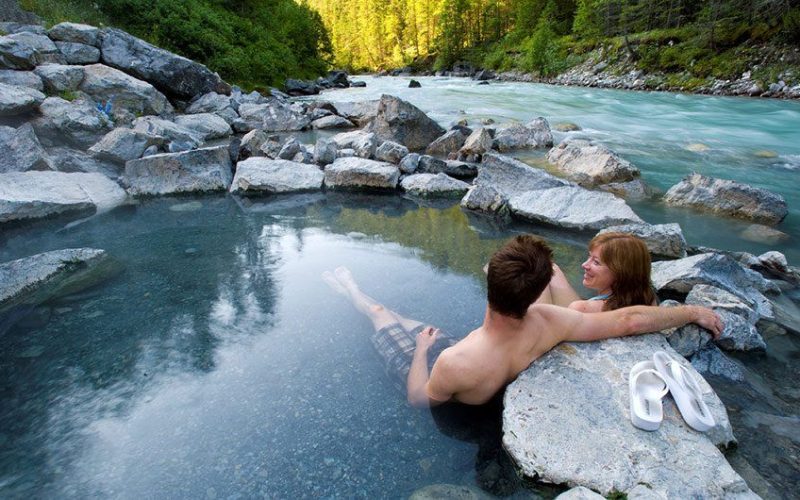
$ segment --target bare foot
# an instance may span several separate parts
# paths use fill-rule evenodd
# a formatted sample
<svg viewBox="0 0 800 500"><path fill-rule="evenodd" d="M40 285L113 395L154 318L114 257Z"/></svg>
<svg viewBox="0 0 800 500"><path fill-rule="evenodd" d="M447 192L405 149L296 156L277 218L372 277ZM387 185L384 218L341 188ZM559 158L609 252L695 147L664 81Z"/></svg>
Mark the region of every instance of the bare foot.
<svg viewBox="0 0 800 500"><path fill-rule="evenodd" d="M333 274L329 271L322 272L322 278L334 291L343 295L346 296L349 294L345 288Z"/></svg>
<svg viewBox="0 0 800 500"><path fill-rule="evenodd" d="M355 282L350 271L345 266L340 266L334 270L334 273L339 282L344 286L348 288L351 287L357 287Z"/></svg>

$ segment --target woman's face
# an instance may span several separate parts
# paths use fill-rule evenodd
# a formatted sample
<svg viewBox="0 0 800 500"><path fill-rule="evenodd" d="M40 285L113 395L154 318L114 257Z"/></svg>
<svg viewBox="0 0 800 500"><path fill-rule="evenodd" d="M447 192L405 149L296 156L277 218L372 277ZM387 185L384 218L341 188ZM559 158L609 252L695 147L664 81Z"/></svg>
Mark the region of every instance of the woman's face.
<svg viewBox="0 0 800 500"><path fill-rule="evenodd" d="M581 266L584 271L583 285L588 288L603 293L610 292L614 279L613 272L602 262L601 255L602 245L598 245L593 249L589 251L589 256L585 262Z"/></svg>

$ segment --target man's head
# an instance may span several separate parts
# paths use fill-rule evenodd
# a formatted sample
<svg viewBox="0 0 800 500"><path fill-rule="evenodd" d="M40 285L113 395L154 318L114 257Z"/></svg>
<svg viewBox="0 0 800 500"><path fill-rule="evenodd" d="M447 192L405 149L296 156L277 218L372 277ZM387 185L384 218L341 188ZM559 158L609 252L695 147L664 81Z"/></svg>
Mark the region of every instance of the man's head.
<svg viewBox="0 0 800 500"><path fill-rule="evenodd" d="M489 261L487 275L489 307L494 311L504 315L520 319L525 315L527 309L541 294L552 278L552 250L540 239L530 235L521 235L514 238L495 253Z"/></svg>

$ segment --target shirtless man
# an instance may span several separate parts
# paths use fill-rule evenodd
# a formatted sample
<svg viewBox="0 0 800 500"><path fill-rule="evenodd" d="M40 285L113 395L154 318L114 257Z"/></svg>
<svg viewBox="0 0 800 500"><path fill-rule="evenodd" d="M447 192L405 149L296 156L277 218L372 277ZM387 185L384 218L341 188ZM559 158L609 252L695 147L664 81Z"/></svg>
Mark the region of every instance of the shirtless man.
<svg viewBox="0 0 800 500"><path fill-rule="evenodd" d="M438 329L400 316L384 307L361 291L345 268L338 268L334 274L326 272L323 277L333 288L350 298L355 306L372 320L375 331L372 342L387 364L388 370L398 379L405 377L408 402L416 407L433 406L452 401L475 405L487 402L535 360L563 341L591 341L663 330L693 322L708 330L717 338L722 330L721 320L712 310L698 306L682 306L671 308L636 306L598 313L584 313L553 305L553 295L562 292L553 276L552 251L542 240L529 235L521 235L513 239L492 256L487 269L488 301L483 324L458 342L441 334ZM435 345L442 349L429 372L429 353Z"/></svg>

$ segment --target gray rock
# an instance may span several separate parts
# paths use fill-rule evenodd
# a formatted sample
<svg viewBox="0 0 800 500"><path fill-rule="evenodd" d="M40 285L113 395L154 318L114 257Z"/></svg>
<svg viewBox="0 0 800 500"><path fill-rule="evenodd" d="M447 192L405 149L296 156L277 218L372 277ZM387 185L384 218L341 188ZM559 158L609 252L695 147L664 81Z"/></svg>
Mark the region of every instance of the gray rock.
<svg viewBox="0 0 800 500"><path fill-rule="evenodd" d="M199 113L195 114L180 115L175 118L175 123L192 131L203 141L213 139L222 138L230 136L233 132L230 126L224 119L217 115L212 113Z"/></svg>
<svg viewBox="0 0 800 500"><path fill-rule="evenodd" d="M333 163L325 167L325 185L330 188L394 190L397 186L399 179L399 170L396 166L389 163L354 157L336 158Z"/></svg>
<svg viewBox="0 0 800 500"><path fill-rule="evenodd" d="M484 128L480 128L473 131L466 139L463 145L458 152L458 158L463 160L472 161L480 161L483 155L491 150L493 143L493 139L489 131Z"/></svg>
<svg viewBox="0 0 800 500"><path fill-rule="evenodd" d="M688 176L667 191L663 200L668 204L676 206L685 206L710 211L714 213L750 220L764 224L773 225L784 219L788 212L787 206L783 197L769 191L733 181L713 178L694 173Z"/></svg>
<svg viewBox="0 0 800 500"><path fill-rule="evenodd" d="M285 142L279 152L277 156L278 159L291 160L301 149L301 145L296 137L290 136Z"/></svg>
<svg viewBox="0 0 800 500"><path fill-rule="evenodd" d="M165 144L166 140L165 138L148 134L138 131L126 128L115 128L94 145L89 148L88 152L93 156L101 160L119 163L124 165L127 161L140 158L142 157L146 149L152 146L161 147Z"/></svg>
<svg viewBox="0 0 800 500"><path fill-rule="evenodd" d="M141 132L151 136L157 136L166 138L170 143L169 149L173 150L178 149L185 151L196 148L201 144L202 140L194 131L171 121L165 119L152 116L145 116L137 119L133 122L133 130Z"/></svg>
<svg viewBox="0 0 800 500"><path fill-rule="evenodd" d="M713 345L711 334L706 330L699 327L693 324L689 324L681 327L668 329L662 332L674 350L683 356L688 358L693 356L699 351L709 345ZM673 300L665 300L660 303L660 307L675 307L683 304Z"/></svg>
<svg viewBox="0 0 800 500"><path fill-rule="evenodd" d="M186 109L186 114L193 114L212 113L222 118L229 124L233 124L236 120L240 118L237 111L238 105L232 97L214 92L210 92L194 100Z"/></svg>
<svg viewBox="0 0 800 500"><path fill-rule="evenodd" d="M435 174L423 173L406 176L401 180L400 185L403 190L413 195L423 197L462 197L470 187L470 185L462 181L453 178L443 173Z"/></svg>
<svg viewBox="0 0 800 500"><path fill-rule="evenodd" d="M0 264L0 310L6 310L11 307L23 304L36 305L59 296L72 294L100 283L111 275L114 268L113 261L104 250L88 248L72 248L47 252Z"/></svg>
<svg viewBox="0 0 800 500"><path fill-rule="evenodd" d="M300 149L291 160L295 162L303 163L305 164L314 165L314 151L309 149L306 145L301 144Z"/></svg>
<svg viewBox="0 0 800 500"><path fill-rule="evenodd" d="M471 178L476 176L478 172L478 165L474 163L470 163L458 160L445 160L445 167L443 171L446 174L452 177L464 179L465 178Z"/></svg>
<svg viewBox="0 0 800 500"><path fill-rule="evenodd" d="M403 157L399 164L400 171L404 174L411 174L416 172L419 166L419 162L420 156L418 153L409 153Z"/></svg>
<svg viewBox="0 0 800 500"><path fill-rule="evenodd" d="M371 100L369 101L347 102L341 102L333 103L336 114L344 117L361 127L365 126L377 116L378 110L379 100Z"/></svg>
<svg viewBox="0 0 800 500"><path fill-rule="evenodd" d="M421 155L419 158L417 170L418 173L429 173L434 174L438 173L443 172L447 169L447 164L443 161L432 156L428 155Z"/></svg>
<svg viewBox="0 0 800 500"><path fill-rule="evenodd" d="M22 41L16 39L9 36L0 36L0 68L16 70L31 70L36 67L37 63L36 53L33 48Z"/></svg>
<svg viewBox="0 0 800 500"><path fill-rule="evenodd" d="M238 163L236 169L236 173L230 188L231 193L247 195L269 193L284 193L321 190L325 174L315 166L286 160L272 160L261 157L254 157Z"/></svg>
<svg viewBox="0 0 800 500"><path fill-rule="evenodd" d="M543 117L539 117L527 124L512 124L497 130L493 142L493 147L501 152L517 149L551 147L554 143L548 122Z"/></svg>
<svg viewBox="0 0 800 500"><path fill-rule="evenodd" d="M603 145L584 140L566 140L550 150L547 156L548 161L556 166L567 178L587 187L591 187L603 184L629 182L640 176L640 171L631 164Z"/></svg>
<svg viewBox="0 0 800 500"><path fill-rule="evenodd" d="M380 100L376 117L370 123L366 130L375 133L382 141L389 140L399 143L414 151L424 149L433 141L445 132L442 127L415 106L396 97L383 94Z"/></svg>
<svg viewBox="0 0 800 500"><path fill-rule="evenodd" d="M758 313L761 318L772 319L774 315L769 299L763 293L779 293L777 286L764 278L759 273L745 268L730 256L718 253L704 253L672 261L661 261L652 263L652 283L660 294L667 293L688 294L694 286L700 284L711 285L731 293L741 299Z"/></svg>
<svg viewBox="0 0 800 500"><path fill-rule="evenodd" d="M70 102L59 97L49 97L38 107L41 115L32 122L37 135L45 145L61 145L66 144L73 145L82 149L87 149L113 128L113 124L106 115L100 112L93 103L81 99Z"/></svg>
<svg viewBox="0 0 800 500"><path fill-rule="evenodd" d="M31 48L34 53L33 59L37 65L48 63L64 64L65 60L55 44L48 36L27 31L24 31L2 37L12 39ZM31 69L29 68L12 68L15 69Z"/></svg>
<svg viewBox="0 0 800 500"><path fill-rule="evenodd" d="M59 172L86 173L98 173L119 183L124 166L110 161L95 158L84 151L62 146L48 148L47 152L54 166L57 166Z"/></svg>
<svg viewBox="0 0 800 500"><path fill-rule="evenodd" d="M624 201L608 193L587 190L578 186L563 186L544 190L530 191L512 196L508 199L509 208L512 214L526 220L580 230L600 229L615 225L643 222Z"/></svg>
<svg viewBox="0 0 800 500"><path fill-rule="evenodd" d="M619 232L632 234L643 240L647 246L651 254L661 257L672 258L682 258L687 256L686 249L687 245L680 226L676 223L654 225L648 224L638 224L614 226L609 227L598 232L598 235L609 232Z"/></svg>
<svg viewBox="0 0 800 500"><path fill-rule="evenodd" d="M0 82L7 85L31 88L41 92L45 89L41 78L32 71L23 71L2 69L0 72Z"/></svg>
<svg viewBox="0 0 800 500"><path fill-rule="evenodd" d="M267 103L259 104L254 104L244 103L239 106L238 113L251 129L260 128L267 132L282 131L292 131L306 129L310 123L310 118L301 112L303 111L296 106L276 100Z"/></svg>
<svg viewBox="0 0 800 500"><path fill-rule="evenodd" d="M12 221L39 218L69 212L94 210L101 212L109 210L126 202L127 198L125 191L113 181L99 173L72 173L40 171L0 173L0 223Z"/></svg>
<svg viewBox="0 0 800 500"><path fill-rule="evenodd" d="M319 118L311 122L311 127L314 129L345 128L351 128L356 126L352 122L340 116L330 115Z"/></svg>
<svg viewBox="0 0 800 500"><path fill-rule="evenodd" d="M354 149L350 148L345 148L337 150L336 154L336 158L355 157L356 157L356 152Z"/></svg>
<svg viewBox="0 0 800 500"><path fill-rule="evenodd" d="M243 136L240 141L238 157L238 161L242 161L253 156L259 156L262 154L260 150L261 146L267 141L267 134L262 130L258 129L254 129Z"/></svg>
<svg viewBox="0 0 800 500"><path fill-rule="evenodd" d="M552 350L536 361L506 389L503 416L503 445L526 477L550 483L588 487L605 495L631 492L637 485L646 484L668 498L719 498L737 495L755 497L744 481L730 466L717 446L727 447L735 442L725 407L710 387L689 364L670 348L663 336L654 334L589 343L566 343ZM628 379L629 370L637 362L648 359L658 350L666 351L696 376L717 425L705 434L687 427L670 397L664 399L664 421L657 432L643 432L630 423Z"/></svg>
<svg viewBox="0 0 800 500"><path fill-rule="evenodd" d="M649 186L641 179L638 178L633 180L625 182L615 182L598 186L599 189L609 192L625 199L638 201L652 198L657 195L657 191Z"/></svg>
<svg viewBox="0 0 800 500"><path fill-rule="evenodd" d="M606 498L583 486L577 486L557 496L555 500L603 500Z"/></svg>
<svg viewBox="0 0 800 500"><path fill-rule="evenodd" d="M746 240L771 245L775 245L788 240L790 238L788 234L771 227L760 224L751 224L739 233L740 237Z"/></svg>
<svg viewBox="0 0 800 500"><path fill-rule="evenodd" d="M467 209L472 210L505 216L508 214L507 199L503 194L493 187L489 185L476 185L471 187L460 203L462 207Z"/></svg>
<svg viewBox="0 0 800 500"><path fill-rule="evenodd" d="M569 132L578 131L582 130L580 126L574 123L570 122L560 122L555 124L554 124L552 128L557 131L564 132Z"/></svg>
<svg viewBox="0 0 800 500"><path fill-rule="evenodd" d="M427 155L441 156L446 157L453 152L457 152L465 143L466 137L459 129L455 129L446 132L441 136L437 138L424 150Z"/></svg>
<svg viewBox="0 0 800 500"><path fill-rule="evenodd" d="M482 162L478 168L478 175L475 181L476 185L493 187L505 198L528 191L569 185L569 183L542 170L531 167L513 158L495 153L488 153L483 156Z"/></svg>
<svg viewBox="0 0 800 500"><path fill-rule="evenodd" d="M56 41L78 43L96 47L99 45L99 39L100 29L89 25L67 22L63 22L54 26L48 31L48 35L51 39Z"/></svg>
<svg viewBox="0 0 800 500"><path fill-rule="evenodd" d="M488 495L478 488L464 485L446 484L432 484L421 488L413 492L408 500L488 500L493 497Z"/></svg>
<svg viewBox="0 0 800 500"><path fill-rule="evenodd" d="M9 116L18 115L30 112L34 110L46 99L44 94L35 89L0 83L0 116Z"/></svg>
<svg viewBox="0 0 800 500"><path fill-rule="evenodd" d="M318 139L315 145L313 161L318 165L323 167L332 163L335 161L337 154L337 147L335 141L327 139Z"/></svg>
<svg viewBox="0 0 800 500"><path fill-rule="evenodd" d="M720 336L716 341L717 345L726 350L766 350L766 344L756 328L756 324L760 317L749 305L735 295L713 286L699 284L694 286L686 298L686 304L705 306L715 311L723 321L724 327ZM695 324L691 326L698 328Z"/></svg>
<svg viewBox="0 0 800 500"><path fill-rule="evenodd" d="M712 343L707 345L697 352L692 358L692 365L698 372L723 377L736 382L743 382L745 379L744 369L739 362L728 357L715 345Z"/></svg>
<svg viewBox="0 0 800 500"><path fill-rule="evenodd" d="M376 134L367 132L362 130L356 130L356 131L340 133L331 138L337 145L338 149L353 149L356 156L363 158L374 158L378 140Z"/></svg>
<svg viewBox="0 0 800 500"><path fill-rule="evenodd" d="M34 69L34 73L40 77L43 83L45 91L49 94L56 94L67 91L73 91L77 90L84 77L84 70L83 66L64 65L50 63L41 65Z"/></svg>
<svg viewBox="0 0 800 500"><path fill-rule="evenodd" d="M116 28L103 28L100 35L101 60L107 65L124 71L137 78L147 81L169 95L182 99L190 99L197 95L215 92L226 94L230 93L230 87L221 80L219 76L200 64L156 47Z"/></svg>
<svg viewBox="0 0 800 500"><path fill-rule="evenodd" d="M88 45L80 43L66 42L57 41L55 43L58 49L63 56L66 64L82 64L80 65L98 63L100 60L100 51L98 48Z"/></svg>
<svg viewBox="0 0 800 500"><path fill-rule="evenodd" d="M4 151L0 156L0 173L16 171L21 172L32 170L55 170L51 160L41 145L31 125L27 123L17 128L0 126L0 151Z"/></svg>
<svg viewBox="0 0 800 500"><path fill-rule="evenodd" d="M380 161L384 161L395 164L399 164L403 158L409 155L409 149L402 145L391 141L385 141L376 149L375 158Z"/></svg>
<svg viewBox="0 0 800 500"><path fill-rule="evenodd" d="M112 114L116 114L116 110L120 108L127 110L133 114L156 115L172 113L173 109L166 96L150 84L128 75L121 71L102 64L95 64L84 67L84 77L79 87L83 91L97 100L104 101L113 100Z"/></svg>
<svg viewBox="0 0 800 500"><path fill-rule="evenodd" d="M267 136L266 140L261 144L260 150L264 155L272 159L277 158L279 153L283 146L283 145L280 141L280 136L276 134Z"/></svg>
<svg viewBox="0 0 800 500"><path fill-rule="evenodd" d="M232 180L232 165L227 146L220 146L177 153L161 154L127 162L125 168L125 181L128 187L128 192L134 195L159 195L177 193L228 190Z"/></svg>

